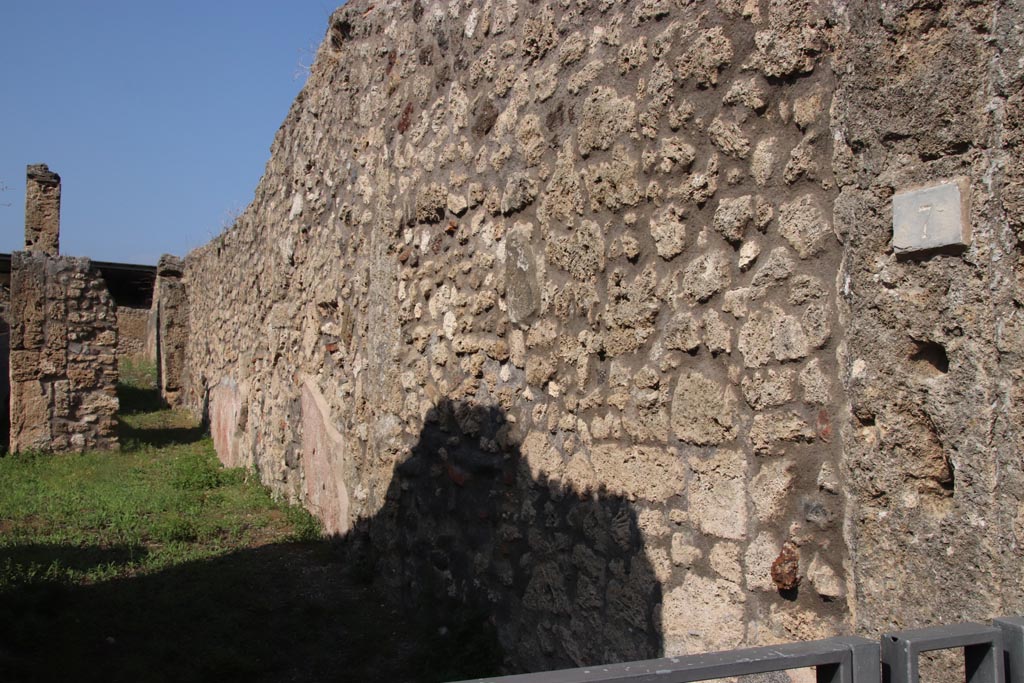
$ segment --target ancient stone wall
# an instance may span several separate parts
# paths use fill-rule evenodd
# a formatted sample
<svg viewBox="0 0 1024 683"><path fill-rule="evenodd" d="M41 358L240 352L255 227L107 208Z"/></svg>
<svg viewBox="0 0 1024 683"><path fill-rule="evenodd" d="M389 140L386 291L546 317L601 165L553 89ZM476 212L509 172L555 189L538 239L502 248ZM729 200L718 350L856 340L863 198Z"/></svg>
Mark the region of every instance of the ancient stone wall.
<svg viewBox="0 0 1024 683"><path fill-rule="evenodd" d="M10 415L10 383L9 360L10 338L10 275L9 271L0 275L0 453L6 453L9 447Z"/></svg>
<svg viewBox="0 0 1024 683"><path fill-rule="evenodd" d="M188 256L188 405L209 414L222 460L255 467L265 482L312 508L334 533L367 534L380 556L379 571L405 595L426 592L459 598L489 612L514 668L538 668L713 649L1020 611L1024 604L1012 565L1021 561L1022 526L1015 323L1019 247L1009 211L1020 194L1015 157L1018 17L1002 3L844 3L761 1L398 2L351 2L334 14L309 79L278 135L254 201L232 229ZM958 253L918 252L897 259L892 249L892 193L911 185L966 175L974 241Z"/></svg>
<svg viewBox="0 0 1024 683"><path fill-rule="evenodd" d="M10 447L12 451L55 451L116 448L117 376L116 356L117 332L115 308L100 274L92 269L88 259L50 256L36 253L16 252L12 257L10 354L11 402Z"/></svg>
<svg viewBox="0 0 1024 683"><path fill-rule="evenodd" d="M117 352L118 356L145 357L148 349L154 346L149 340L151 311L147 308L135 308L124 306L116 307L118 334L118 343Z"/></svg>

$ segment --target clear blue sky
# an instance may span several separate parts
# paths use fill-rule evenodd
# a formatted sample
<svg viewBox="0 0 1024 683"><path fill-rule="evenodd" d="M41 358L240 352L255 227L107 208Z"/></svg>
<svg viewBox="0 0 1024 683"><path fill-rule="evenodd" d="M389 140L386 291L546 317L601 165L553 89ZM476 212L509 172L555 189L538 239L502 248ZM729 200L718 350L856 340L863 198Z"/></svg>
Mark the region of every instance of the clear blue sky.
<svg viewBox="0 0 1024 683"><path fill-rule="evenodd" d="M269 145L305 79L305 71L326 31L329 15L343 0L24 0L0 0L0 180L6 188L0 195L0 252L14 251L23 247L25 165L46 162L62 179L61 253L109 261L154 264L161 253L183 254L216 236L250 200L269 156Z"/></svg>

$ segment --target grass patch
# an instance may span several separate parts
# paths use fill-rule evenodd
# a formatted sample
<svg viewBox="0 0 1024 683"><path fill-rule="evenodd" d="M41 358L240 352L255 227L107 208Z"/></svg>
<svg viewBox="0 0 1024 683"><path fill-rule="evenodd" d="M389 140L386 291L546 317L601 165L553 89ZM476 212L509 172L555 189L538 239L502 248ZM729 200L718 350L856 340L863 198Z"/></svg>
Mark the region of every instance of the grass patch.
<svg viewBox="0 0 1024 683"><path fill-rule="evenodd" d="M0 590L37 581L93 582L148 573L186 561L206 558L263 543L315 537L316 522L303 510L274 502L266 490L240 470L224 470L217 461L209 438L194 443L78 456L15 455L0 460Z"/></svg>
<svg viewBox="0 0 1024 683"><path fill-rule="evenodd" d="M0 458L0 681L73 681L341 680L440 681L487 675L499 669L492 637L483 619L462 620L458 612L445 610L442 619L453 627L440 632L436 613L399 611L374 590L363 556L344 542L323 540L319 522L301 508L278 502L250 471L224 469L216 459L211 440L187 413L161 408L146 370L122 375L128 383L122 385L121 451L65 455L21 454Z"/></svg>

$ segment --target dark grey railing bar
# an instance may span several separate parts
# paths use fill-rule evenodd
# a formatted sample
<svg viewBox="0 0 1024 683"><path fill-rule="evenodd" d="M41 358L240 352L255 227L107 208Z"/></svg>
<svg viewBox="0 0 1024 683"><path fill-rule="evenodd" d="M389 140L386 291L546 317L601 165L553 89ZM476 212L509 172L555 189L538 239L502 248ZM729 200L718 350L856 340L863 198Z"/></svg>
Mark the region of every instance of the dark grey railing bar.
<svg viewBox="0 0 1024 683"><path fill-rule="evenodd" d="M1002 683L1003 674L1002 631L998 627L972 623L959 624L904 631L882 635L881 642L882 675L883 683L919 683L919 655L923 652L944 649L962 648L964 653L966 683Z"/></svg>
<svg viewBox="0 0 1024 683"><path fill-rule="evenodd" d="M477 679L477 683L688 683L696 681L809 667L817 667L818 683L878 683L879 648L877 642L851 636L816 641L674 657L634 662L484 679Z"/></svg>
<svg viewBox="0 0 1024 683"><path fill-rule="evenodd" d="M994 620L994 624L1002 631L1003 641L1006 683L1024 683L1024 618L1018 617L1007 617Z"/></svg>

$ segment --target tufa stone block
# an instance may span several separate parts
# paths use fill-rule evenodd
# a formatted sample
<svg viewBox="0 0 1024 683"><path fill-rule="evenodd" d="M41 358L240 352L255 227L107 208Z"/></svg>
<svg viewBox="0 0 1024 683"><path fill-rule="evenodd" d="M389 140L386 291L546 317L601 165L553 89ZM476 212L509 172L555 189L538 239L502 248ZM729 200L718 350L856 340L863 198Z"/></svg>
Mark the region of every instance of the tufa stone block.
<svg viewBox="0 0 1024 683"><path fill-rule="evenodd" d="M897 255L945 248L962 248L970 245L972 235L969 214L970 187L968 177L959 177L932 185L908 189L896 193L893 198L893 247Z"/></svg>

